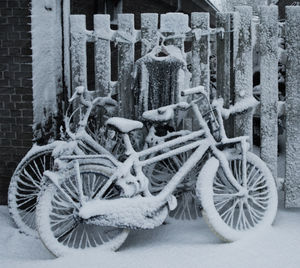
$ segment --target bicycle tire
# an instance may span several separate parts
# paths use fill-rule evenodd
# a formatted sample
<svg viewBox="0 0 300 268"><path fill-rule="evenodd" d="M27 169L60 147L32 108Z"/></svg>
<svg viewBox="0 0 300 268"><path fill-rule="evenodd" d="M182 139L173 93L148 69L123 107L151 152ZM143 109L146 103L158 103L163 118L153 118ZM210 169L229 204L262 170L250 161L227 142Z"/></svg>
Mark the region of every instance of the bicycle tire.
<svg viewBox="0 0 300 268"><path fill-rule="evenodd" d="M218 237L227 242L232 242L241 239L269 226L273 223L276 215L278 202L277 190L275 181L270 171L262 160L249 151L246 156L247 162L247 194L243 197L239 197L235 195L234 188L226 177L221 167L217 171L216 175L205 178L199 178L196 192L200 194L201 201L203 208L202 214L209 227ZM242 183L241 175L242 171L241 166L241 156L236 156L229 160L229 164L238 183Z"/></svg>
<svg viewBox="0 0 300 268"><path fill-rule="evenodd" d="M36 232L35 217L35 210L39 194L42 184L42 178L44 170L52 169L54 159L51 154L53 150L58 144L55 142L44 146L35 146L30 150L28 152L19 164L13 174L9 185L8 194L8 208L10 214L18 228L21 232L38 238L38 233Z"/></svg>
<svg viewBox="0 0 300 268"><path fill-rule="evenodd" d="M37 225L39 234L42 241L49 251L58 257L63 256L81 251L94 251L98 249L104 249L117 250L123 243L126 239L129 233L129 229L123 229L112 227L106 227L98 226L92 223L82 219L78 215L78 208L71 202L63 196L61 191L55 185L51 184L41 193L37 209ZM82 177L83 188L83 192L87 199L91 199L95 198L96 193L100 190L113 171L108 172L107 166L105 169L98 163L97 165L93 164L84 164L80 166L80 173ZM71 197L76 204L81 202L79 200L78 186L75 181L74 168L60 185ZM118 187L113 187L106 193L105 197L109 199L116 197L120 194Z"/></svg>

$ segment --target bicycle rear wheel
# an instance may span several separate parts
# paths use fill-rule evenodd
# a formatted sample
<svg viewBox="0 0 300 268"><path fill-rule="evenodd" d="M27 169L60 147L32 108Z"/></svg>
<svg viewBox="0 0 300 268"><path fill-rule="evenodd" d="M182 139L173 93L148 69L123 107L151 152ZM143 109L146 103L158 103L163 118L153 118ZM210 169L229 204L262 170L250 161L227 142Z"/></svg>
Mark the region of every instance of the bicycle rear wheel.
<svg viewBox="0 0 300 268"><path fill-rule="evenodd" d="M211 229L223 240L229 242L238 240L260 229L270 226L273 222L276 216L278 200L275 181L270 171L262 160L251 152L247 152L247 159L246 167L247 177L246 194L240 195L236 189L227 178L221 166L214 177L201 178L197 184L197 194L199 191L203 210L203 216ZM239 184L242 185L242 161L241 156L237 156L229 160L229 164L233 174Z"/></svg>
<svg viewBox="0 0 300 268"><path fill-rule="evenodd" d="M32 148L22 160L14 172L9 186L8 195L8 206L10 214L20 231L28 235L38 237L36 230L36 223L35 218L37 201L42 185L44 171L52 169L54 160L51 154L52 154L53 149L58 145L55 143L43 146L37 146Z"/></svg>
<svg viewBox="0 0 300 268"><path fill-rule="evenodd" d="M47 248L56 256L62 256L82 250L92 251L98 248L105 248L113 250L117 250L127 238L130 230L110 227L97 226L90 221L80 218L78 214L81 203L79 196L79 188L74 170L72 170L62 183L61 187L71 199L69 199L54 185L50 185L41 194L37 208L37 226L41 239ZM89 164L80 165L80 174L82 181L82 188L84 196L88 200L93 200L112 174L112 170L99 165ZM120 190L112 184L111 186L104 194L103 199L111 199L120 197Z"/></svg>

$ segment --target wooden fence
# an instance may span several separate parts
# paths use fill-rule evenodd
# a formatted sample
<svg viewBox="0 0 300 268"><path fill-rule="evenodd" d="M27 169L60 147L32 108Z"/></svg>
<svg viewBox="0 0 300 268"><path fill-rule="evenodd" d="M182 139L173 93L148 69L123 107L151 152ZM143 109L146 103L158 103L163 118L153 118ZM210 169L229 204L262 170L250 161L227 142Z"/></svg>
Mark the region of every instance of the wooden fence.
<svg viewBox="0 0 300 268"><path fill-rule="evenodd" d="M110 15L94 15L94 31L86 30L85 15L70 15L71 73L71 79L72 89L80 85L87 85L87 57L86 50L87 42L94 42L95 51L95 96L105 96L112 90L118 92L121 115L129 118L133 113L133 94L130 87L135 58L135 43L141 42L141 57L158 44L159 18L158 14L141 14L141 30L135 30L133 14L120 14L118 18L118 30L110 30ZM245 99L253 95L253 20L251 7L237 7L234 13L218 13L216 20L216 26L225 30L216 32L217 82L217 93L224 98L226 106ZM260 68L261 86L261 99L258 110L261 120L261 157L267 164L277 179L278 99L278 11L276 6L261 8L259 30L256 35L259 40L259 47L261 58ZM286 44L288 60L286 67L286 99L285 103L286 117L286 172L284 188L285 192L286 207L300 207L300 152L300 11L300 7L288 7L286 11ZM176 34L176 38L171 43L184 49L186 42L191 42L192 66L192 86L203 85L208 91L210 88L210 43L211 35L202 35L210 30L209 25L210 17L208 13L191 13L189 30L189 16L179 13L168 13L160 16L160 29L169 35ZM232 135L247 135L252 137L253 111L249 111L234 118L233 122L226 122L228 132ZM117 44L118 54L118 81L111 81L111 42Z"/></svg>

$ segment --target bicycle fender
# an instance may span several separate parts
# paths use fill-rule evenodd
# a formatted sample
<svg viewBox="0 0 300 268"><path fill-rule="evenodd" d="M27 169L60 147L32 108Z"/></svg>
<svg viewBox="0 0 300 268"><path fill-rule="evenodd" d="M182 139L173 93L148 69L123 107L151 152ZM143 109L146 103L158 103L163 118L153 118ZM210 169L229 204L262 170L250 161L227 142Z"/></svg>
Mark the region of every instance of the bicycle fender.
<svg viewBox="0 0 300 268"><path fill-rule="evenodd" d="M198 177L196 184L196 194L200 201L201 199L200 189L204 186L202 186L204 180L206 180L210 177L214 177L216 174L218 170L220 163L220 162L217 158L213 157L211 157L204 165L199 174Z"/></svg>

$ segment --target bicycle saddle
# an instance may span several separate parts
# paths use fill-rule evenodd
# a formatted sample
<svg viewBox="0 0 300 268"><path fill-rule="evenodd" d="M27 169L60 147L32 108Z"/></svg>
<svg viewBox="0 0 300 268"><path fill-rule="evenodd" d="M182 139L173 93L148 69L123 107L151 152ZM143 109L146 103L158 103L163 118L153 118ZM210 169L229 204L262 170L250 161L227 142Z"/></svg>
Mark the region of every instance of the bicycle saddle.
<svg viewBox="0 0 300 268"><path fill-rule="evenodd" d="M166 107L162 107L154 110L145 111L142 116L145 120L152 122L158 122L165 123L173 119L174 115L174 111L172 108Z"/></svg>
<svg viewBox="0 0 300 268"><path fill-rule="evenodd" d="M106 125L109 126L110 126L118 130L119 132L124 133L128 133L134 130L141 129L143 128L143 123L139 121L133 120L128 119L119 117L111 117L106 121Z"/></svg>

